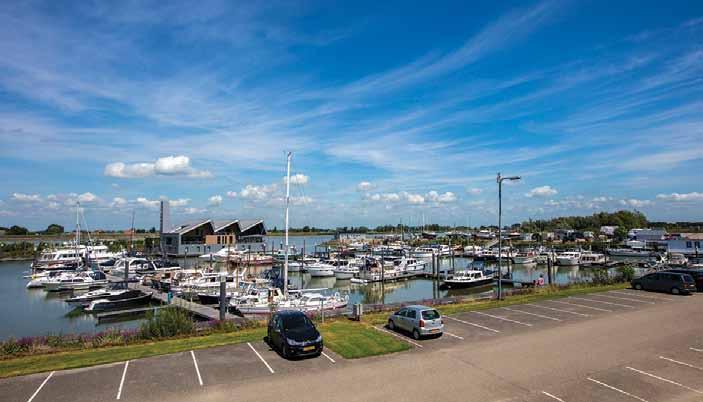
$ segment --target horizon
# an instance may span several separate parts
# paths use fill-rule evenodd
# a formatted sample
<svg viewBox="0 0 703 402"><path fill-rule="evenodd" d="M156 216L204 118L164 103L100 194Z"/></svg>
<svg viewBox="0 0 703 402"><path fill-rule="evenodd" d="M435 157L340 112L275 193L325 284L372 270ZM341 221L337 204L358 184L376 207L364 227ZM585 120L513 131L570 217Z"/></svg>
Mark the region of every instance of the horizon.
<svg viewBox="0 0 703 402"><path fill-rule="evenodd" d="M479 227L498 224L496 172L523 177L521 181L503 185L503 222L509 224L561 216L589 216L596 212L641 211L653 222L703 222L703 189L700 184L703 156L703 2L623 2L619 8L606 1L589 3L536 1L525 4L483 3L470 6L455 1L429 7L361 2L340 7L320 2L295 2L236 4L214 0L197 3L175 2L164 8L146 2L73 4L9 2L0 5L0 98L0 166L5 182L0 196L0 226L18 225L42 230L53 222L70 229L75 223L75 203L79 200L89 226L115 230L128 226L134 210L137 227L158 227L159 201L168 199L174 224L208 218L263 219L268 228L283 227L286 150L293 153L291 184L291 227L328 228L433 223L445 226Z"/></svg>

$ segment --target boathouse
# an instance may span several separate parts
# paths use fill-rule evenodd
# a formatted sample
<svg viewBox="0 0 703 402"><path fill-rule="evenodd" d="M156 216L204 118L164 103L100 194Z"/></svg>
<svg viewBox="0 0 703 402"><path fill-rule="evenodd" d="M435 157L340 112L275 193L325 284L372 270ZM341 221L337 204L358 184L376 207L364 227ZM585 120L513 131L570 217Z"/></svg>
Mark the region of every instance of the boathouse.
<svg viewBox="0 0 703 402"><path fill-rule="evenodd" d="M170 257L195 256L210 253L214 253L228 246L238 249L244 249L261 250L265 244L266 229L263 220L241 220L237 219L221 221L217 221L210 219L183 224L161 233L160 241L163 252Z"/></svg>

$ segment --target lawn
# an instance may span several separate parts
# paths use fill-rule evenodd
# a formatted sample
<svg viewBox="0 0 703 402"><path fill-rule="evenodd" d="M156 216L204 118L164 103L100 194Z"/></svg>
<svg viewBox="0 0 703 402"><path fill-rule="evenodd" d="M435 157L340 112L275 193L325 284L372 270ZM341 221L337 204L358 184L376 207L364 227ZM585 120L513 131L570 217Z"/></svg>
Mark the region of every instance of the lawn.
<svg viewBox="0 0 703 402"><path fill-rule="evenodd" d="M340 319L319 325L318 327L322 334L326 346L338 354L347 359L359 358L403 351L410 348L409 344L373 328L369 324L356 322L345 319Z"/></svg>

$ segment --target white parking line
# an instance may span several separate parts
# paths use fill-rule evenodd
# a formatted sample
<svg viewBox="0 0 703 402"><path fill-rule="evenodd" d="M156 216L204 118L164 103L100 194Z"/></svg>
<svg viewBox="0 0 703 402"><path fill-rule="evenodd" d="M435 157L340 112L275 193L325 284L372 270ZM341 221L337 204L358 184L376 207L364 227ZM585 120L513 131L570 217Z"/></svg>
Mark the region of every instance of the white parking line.
<svg viewBox="0 0 703 402"><path fill-rule="evenodd" d="M629 308L634 308L634 306L624 304L605 301L592 299L584 298L569 296L570 299L580 300L585 301L601 303L605 304L612 305Z"/></svg>
<svg viewBox="0 0 703 402"><path fill-rule="evenodd" d="M668 379L640 370L627 366L626 368L635 372L654 378L667 383L681 387L688 390L699 394L703 394L703 391L695 389L679 383L672 380Z"/></svg>
<svg viewBox="0 0 703 402"><path fill-rule="evenodd" d="M567 305L575 306L590 309L597 311L608 312L614 312L611 310L605 309L574 303L565 302L563 301L559 301L547 300L547 302L557 303Z"/></svg>
<svg viewBox="0 0 703 402"><path fill-rule="evenodd" d="M565 402L564 400L549 393L545 391L542 391L542 395L543 394L557 401L561 402Z"/></svg>
<svg viewBox="0 0 703 402"><path fill-rule="evenodd" d="M656 303L652 301L640 300L633 298L627 298L614 296L610 296L601 294L593 294L590 296L609 298L607 299L621 300L631 302L650 304L656 304Z"/></svg>
<svg viewBox="0 0 703 402"><path fill-rule="evenodd" d="M323 352L321 352L323 356L327 358L330 362L334 364L336 363L335 360L330 357L330 356Z"/></svg>
<svg viewBox="0 0 703 402"><path fill-rule="evenodd" d="M535 313L520 310L514 309L507 307L503 307L503 309L510 311L521 313L523 314L535 316L541 318L547 319L555 321L563 321L560 319L543 315Z"/></svg>
<svg viewBox="0 0 703 402"><path fill-rule="evenodd" d="M116 398L118 400L120 400L126 375L129 363L129 361L126 361L125 364L123 371Z"/></svg>
<svg viewBox="0 0 703 402"><path fill-rule="evenodd" d="M499 316L489 314L481 312L476 311L472 311L472 313L473 313L490 317L508 322L510 322L522 325L531 327L533 325L531 324L522 322L514 320Z"/></svg>
<svg viewBox="0 0 703 402"><path fill-rule="evenodd" d="M444 334L448 335L455 338L462 340L464 340L464 338L460 336L454 334L446 331L444 331Z"/></svg>
<svg viewBox="0 0 703 402"><path fill-rule="evenodd" d="M666 360L680 365L699 370L703 371L703 368L698 366L676 360L662 356L659 356L660 359Z"/></svg>
<svg viewBox="0 0 703 402"><path fill-rule="evenodd" d="M247 344L251 349L264 364L267 367L271 374L273 374L275 373L273 369L271 367L266 361L259 353L251 344L252 343L247 342Z"/></svg>
<svg viewBox="0 0 703 402"><path fill-rule="evenodd" d="M193 350L191 350L191 354L192 358L195 368L198 380L200 386L203 386L203 382L202 380L201 373L200 373L196 358Z"/></svg>
<svg viewBox="0 0 703 402"><path fill-rule="evenodd" d="M37 395L49 380L53 375L56 372L54 371L53 371L49 373L49 374L37 389L28 400L27 402L32 402L32 401Z"/></svg>
<svg viewBox="0 0 703 402"><path fill-rule="evenodd" d="M590 315L582 313L566 310L555 308L528 303L526 305L554 311L567 313L580 316L586 317L590 317Z"/></svg>
<svg viewBox="0 0 703 402"><path fill-rule="evenodd" d="M702 352L703 354L703 349L701 349L691 347L688 349L698 352Z"/></svg>
<svg viewBox="0 0 703 402"><path fill-rule="evenodd" d="M650 402L640 397L627 392L615 387L594 379L589 377L587 379L606 388L613 390L622 394L638 400L644 402Z"/></svg>
<svg viewBox="0 0 703 402"><path fill-rule="evenodd" d="M496 333L500 333L500 331L498 330L483 326L483 325L478 324L466 321L452 317L448 316L444 316L444 318L450 319L461 323L479 328Z"/></svg>
<svg viewBox="0 0 703 402"><path fill-rule="evenodd" d="M663 297L647 295L636 293L633 291L628 292L626 291L611 291L608 293L613 293L623 295L625 295L638 298L644 298L657 300L664 301L671 301L671 299L666 297Z"/></svg>
<svg viewBox="0 0 703 402"><path fill-rule="evenodd" d="M391 335L401 339L417 347L422 348L424 347L418 343L406 338L406 337L397 334L374 326L373 328L377 329L377 330Z"/></svg>

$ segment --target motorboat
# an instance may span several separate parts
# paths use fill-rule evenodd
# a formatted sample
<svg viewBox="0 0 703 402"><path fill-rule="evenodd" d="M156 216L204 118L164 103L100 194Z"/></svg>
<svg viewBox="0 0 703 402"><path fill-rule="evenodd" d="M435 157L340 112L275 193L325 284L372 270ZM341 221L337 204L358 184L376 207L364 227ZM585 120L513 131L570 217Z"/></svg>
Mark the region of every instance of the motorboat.
<svg viewBox="0 0 703 402"><path fill-rule="evenodd" d="M604 254L591 252L585 252L581 254L579 265L601 265L606 263L606 258Z"/></svg>
<svg viewBox="0 0 703 402"><path fill-rule="evenodd" d="M680 253L670 253L667 262L669 266L682 267L684 267L688 265L689 261L688 259L684 254Z"/></svg>
<svg viewBox="0 0 703 402"><path fill-rule="evenodd" d="M462 271L457 271L442 282L440 286L441 289L451 289L470 288L489 285L493 283L494 277L487 275L482 271L476 270L464 270Z"/></svg>
<svg viewBox="0 0 703 402"><path fill-rule="evenodd" d="M411 253L411 256L417 258L430 258L436 255L437 251L435 248L427 247L418 247L414 249L413 249Z"/></svg>
<svg viewBox="0 0 703 402"><path fill-rule="evenodd" d="M609 256L625 258L648 258L657 254L650 250L645 249L625 248L615 248L613 249L607 249L606 252Z"/></svg>
<svg viewBox="0 0 703 402"><path fill-rule="evenodd" d="M341 296L338 292L332 295L324 295L320 293L302 293L299 299L293 299L291 308L305 311L315 311L336 309L345 307L348 303L348 296Z"/></svg>
<svg viewBox="0 0 703 402"><path fill-rule="evenodd" d="M137 306L146 304L150 302L152 296L152 292L133 297L114 300L110 300L106 298L97 299L90 302L84 311L93 312L97 312Z"/></svg>
<svg viewBox="0 0 703 402"><path fill-rule="evenodd" d="M321 262L316 262L309 265L306 265L305 268L309 274L313 277L330 277L335 275L334 271L335 267L333 265Z"/></svg>
<svg viewBox="0 0 703 402"><path fill-rule="evenodd" d="M535 264L536 262L537 252L531 251L525 251L519 252L512 257L513 264Z"/></svg>
<svg viewBox="0 0 703 402"><path fill-rule="evenodd" d="M96 272L73 274L67 274L57 277L56 279L45 282L45 290L50 292L74 290L86 290L98 287L102 287L107 285L108 281L104 273L98 271Z"/></svg>
<svg viewBox="0 0 703 402"><path fill-rule="evenodd" d="M557 264L564 266L570 266L579 265L580 259L582 253L577 251L567 251L557 255Z"/></svg>
<svg viewBox="0 0 703 402"><path fill-rule="evenodd" d="M70 273L72 274L75 271L67 271L51 270L43 271L37 272L29 276L29 281L26 285L26 289L39 288L44 288L46 283L47 282L55 280L60 276Z"/></svg>
<svg viewBox="0 0 703 402"><path fill-rule="evenodd" d="M542 265L546 265L550 262L552 263L556 262L556 256L554 252L543 251L541 252L535 256L535 260L537 264Z"/></svg>
<svg viewBox="0 0 703 402"><path fill-rule="evenodd" d="M309 257L304 257L293 261L289 260L288 265L288 272L301 272L309 265L319 261L317 259Z"/></svg>
<svg viewBox="0 0 703 402"><path fill-rule="evenodd" d="M98 289L85 293L81 295L69 298L65 300L68 303L74 305L82 305L87 306L94 300L103 299L112 300L110 301L133 298L143 294L141 291L133 289Z"/></svg>
<svg viewBox="0 0 703 402"><path fill-rule="evenodd" d="M464 257L468 257L470 258L475 257L481 253L483 249L481 246L475 245L468 245L463 248L463 255Z"/></svg>

